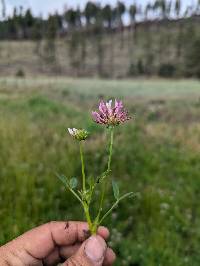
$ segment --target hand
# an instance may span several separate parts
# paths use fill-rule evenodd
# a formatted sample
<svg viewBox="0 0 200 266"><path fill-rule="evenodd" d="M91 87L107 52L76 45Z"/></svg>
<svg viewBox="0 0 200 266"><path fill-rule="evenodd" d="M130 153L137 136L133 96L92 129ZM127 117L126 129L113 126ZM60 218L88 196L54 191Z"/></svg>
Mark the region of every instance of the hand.
<svg viewBox="0 0 200 266"><path fill-rule="evenodd" d="M75 265L80 266L91 266L112 265L115 259L115 254L111 249L107 247L105 240L109 237L109 231L104 227L99 227L97 235L89 237L87 223L81 222L51 222L34 229L15 239L4 246L0 247L0 266L6 266L10 265L17 266L28 266L56 265L61 262L63 266L71 266Z"/></svg>

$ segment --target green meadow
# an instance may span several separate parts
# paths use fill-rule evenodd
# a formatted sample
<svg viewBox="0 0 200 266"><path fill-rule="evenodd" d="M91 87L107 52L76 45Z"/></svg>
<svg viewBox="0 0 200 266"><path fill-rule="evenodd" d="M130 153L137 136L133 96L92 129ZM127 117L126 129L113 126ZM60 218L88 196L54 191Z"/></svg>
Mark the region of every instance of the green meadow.
<svg viewBox="0 0 200 266"><path fill-rule="evenodd" d="M70 177L75 176L80 178L81 168L77 143L71 139L67 132L68 127L87 128L91 135L85 146L85 155L87 163L86 172L96 175L105 169L107 147L105 130L93 122L90 114L92 110L96 109L100 99L121 98L132 116L132 120L116 129L114 151L112 177L118 180L121 193L131 191L136 193L137 197L123 201L120 205L105 222L111 232L110 244L114 249L118 258L116 265L139 266L200 266L200 117L200 82L195 80L145 80L141 79L131 80L115 80L48 78L41 77L20 79L14 78L0 78L0 244L3 244L29 229L46 222L53 220L83 220L83 215L79 204L63 186L56 176L56 172ZM114 201L111 188L106 203L106 207Z"/></svg>

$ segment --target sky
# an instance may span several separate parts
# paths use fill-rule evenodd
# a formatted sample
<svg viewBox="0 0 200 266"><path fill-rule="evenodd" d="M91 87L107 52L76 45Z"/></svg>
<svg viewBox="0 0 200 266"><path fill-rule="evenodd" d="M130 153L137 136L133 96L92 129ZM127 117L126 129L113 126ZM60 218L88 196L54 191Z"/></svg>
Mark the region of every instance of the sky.
<svg viewBox="0 0 200 266"><path fill-rule="evenodd" d="M14 6L23 6L25 9L30 7L35 15L41 15L46 16L50 13L54 13L55 11L62 12L65 6L69 7L74 6L74 7L78 6L83 7L87 1L88 0L5 0L6 4L7 14L11 14ZM124 0L125 1L122 1L128 5L134 2L134 1L138 3L143 4L147 2L149 0ZM99 1L102 5L106 3L114 4L118 1L116 0L103 0ZM191 3L195 3L196 0L182 0L182 1L184 5L188 5Z"/></svg>

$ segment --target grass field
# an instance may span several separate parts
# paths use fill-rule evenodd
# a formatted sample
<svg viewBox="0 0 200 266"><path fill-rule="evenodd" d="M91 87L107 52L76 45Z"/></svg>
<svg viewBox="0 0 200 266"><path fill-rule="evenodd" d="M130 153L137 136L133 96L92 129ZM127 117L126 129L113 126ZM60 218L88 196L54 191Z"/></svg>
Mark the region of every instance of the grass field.
<svg viewBox="0 0 200 266"><path fill-rule="evenodd" d="M104 168L106 143L104 130L93 123L90 116L90 111L96 107L100 98L108 99L114 97L122 98L134 119L124 126L117 129L116 135L112 176L118 180L122 191L133 191L138 193L138 198L121 203L106 222L111 231L110 245L114 248L118 256L116 265L139 266L200 266L200 153L200 82L193 80L168 81L162 80L107 81L82 79L77 80L60 78L31 78L24 79L0 78L0 245L25 231L35 226L50 220L77 219L82 219L79 205L63 187L59 180L55 177L55 172L62 173L68 176L79 176L81 168L78 158L78 148L65 131L67 127L85 127L93 134L85 148L88 165L86 171L96 174ZM112 192L107 201L112 201Z"/></svg>

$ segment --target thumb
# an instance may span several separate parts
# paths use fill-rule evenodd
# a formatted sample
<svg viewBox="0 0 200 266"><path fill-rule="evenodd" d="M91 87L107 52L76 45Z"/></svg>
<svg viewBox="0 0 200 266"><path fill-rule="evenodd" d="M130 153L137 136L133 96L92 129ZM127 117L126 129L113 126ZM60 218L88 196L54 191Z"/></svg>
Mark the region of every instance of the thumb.
<svg viewBox="0 0 200 266"><path fill-rule="evenodd" d="M95 235L97 236L92 236L82 244L79 250L62 265L65 266L72 266L76 265L83 266L100 266L102 265L104 260L107 247L106 243L102 237Z"/></svg>

